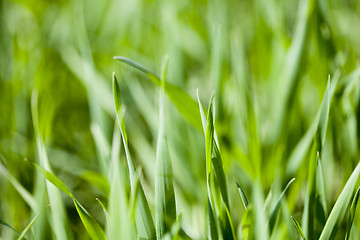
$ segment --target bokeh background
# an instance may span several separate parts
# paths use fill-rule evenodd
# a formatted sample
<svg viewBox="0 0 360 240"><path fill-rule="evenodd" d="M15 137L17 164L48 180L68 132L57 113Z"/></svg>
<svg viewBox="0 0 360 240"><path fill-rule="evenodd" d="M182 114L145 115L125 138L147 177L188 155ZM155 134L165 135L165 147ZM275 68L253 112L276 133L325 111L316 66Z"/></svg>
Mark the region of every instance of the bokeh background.
<svg viewBox="0 0 360 240"><path fill-rule="evenodd" d="M112 56L126 56L159 73L162 57L169 54L169 64L167 81L182 88L196 100L196 88L205 107L209 101L211 92L215 90L216 127L228 182L234 227L239 231L243 207L234 181L239 182L251 200L252 181L257 174L252 167L252 161L260 158L263 193L265 198L272 186L274 196L279 196L282 188L293 177L297 178L288 193L286 206L290 214L300 219L306 190L308 155L304 156L298 165L289 165L292 152L315 120L328 83L337 81L332 97L326 138L321 157L323 164L327 203L329 208L334 204L343 186L359 160L360 88L360 2L355 0L288 0L228 0L171 1L133 0L86 0L70 1L0 0L0 156L3 167L0 176L0 217L20 232L33 216L31 210L5 176L8 171L31 193L35 193L35 171L29 162L36 162L37 154L31 111L31 96L35 90L38 96L40 130L45 142L49 160L54 172L70 189L96 219L104 226L104 215L96 199L107 200L108 184L101 174L99 160L106 150L97 149L95 142L100 134L110 144L116 122L111 84L113 70L117 75L126 112L125 117L130 148L152 209L154 208L154 172L158 123L158 88L141 73L114 60ZM166 108L168 143L172 162L178 213L183 212L183 229L194 239L205 239L206 208L205 140L202 133L188 123L169 100ZM63 195L70 232L74 239L88 239L71 200ZM289 239L296 236L295 230L285 226L279 229L279 236ZM0 226L0 239L12 239L13 231ZM360 217L357 215L352 234L360 234ZM125 166L125 159L122 153L121 160Z"/></svg>

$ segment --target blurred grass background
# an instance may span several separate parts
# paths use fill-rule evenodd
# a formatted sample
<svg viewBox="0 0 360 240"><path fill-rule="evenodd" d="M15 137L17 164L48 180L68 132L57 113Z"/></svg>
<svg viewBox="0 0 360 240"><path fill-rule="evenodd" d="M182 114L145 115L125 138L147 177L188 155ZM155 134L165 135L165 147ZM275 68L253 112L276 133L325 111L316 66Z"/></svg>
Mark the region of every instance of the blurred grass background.
<svg viewBox="0 0 360 240"><path fill-rule="evenodd" d="M307 158L295 167L289 166L289 159L295 147L314 121L327 85L328 76L339 79L331 104L326 140L322 152L327 204L332 206L359 159L360 87L360 2L355 0L330 0L288 1L270 0L210 1L90 0L68 1L0 0L0 154L2 165L31 193L35 193L35 173L29 162L36 162L36 145L31 112L31 95L35 88L38 94L39 127L47 148L49 160L55 174L66 183L75 195L103 226L105 219L96 198L106 201L109 188L103 175L100 159L106 155L106 150L97 148L95 142L100 131L106 142L111 142L115 118L111 85L111 75L114 70L120 81L130 148L137 168L142 174L142 180L151 208L154 208L154 173L158 119L158 89L140 73L113 60L113 56L119 55L129 57L159 73L162 56L170 55L167 81L184 89L195 99L198 87L202 101L207 103L211 93L215 89L216 126L228 183L233 222L237 232L243 210L234 181L239 181L247 195L251 196L252 179L260 176L264 196L273 186L273 196L279 196L282 189L293 176L297 179L287 195L287 207L290 214L300 219L306 190ZM183 215L184 230L195 239L205 239L206 189L204 140L202 134L185 120L170 102L166 111L168 142L172 161L177 208ZM31 219L32 211L1 172L0 178L0 217L20 232ZM89 239L70 200L64 197L68 224L74 239ZM0 236L3 240L14 238L11 230L1 227ZM360 234L360 217L356 216L353 234ZM285 239L293 233L285 227L279 230ZM260 160L260 170L252 169L252 162Z"/></svg>

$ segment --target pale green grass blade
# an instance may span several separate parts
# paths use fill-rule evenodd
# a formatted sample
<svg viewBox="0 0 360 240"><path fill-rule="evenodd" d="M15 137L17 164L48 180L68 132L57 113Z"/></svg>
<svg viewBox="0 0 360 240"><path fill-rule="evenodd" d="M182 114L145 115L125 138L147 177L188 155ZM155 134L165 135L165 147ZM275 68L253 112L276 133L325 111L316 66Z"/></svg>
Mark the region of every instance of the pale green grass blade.
<svg viewBox="0 0 360 240"><path fill-rule="evenodd" d="M106 239L105 235L103 231L97 222L87 211L77 200L63 182L53 174L39 166L35 164L35 166L40 173L51 183L57 188L62 191L66 194L72 199L77 211L84 226L86 230L89 234L92 239L97 240L101 240Z"/></svg>
<svg viewBox="0 0 360 240"><path fill-rule="evenodd" d="M295 218L291 216L291 218L294 224L296 229L298 232L300 236L303 240L307 240L306 239L303 232L301 227L300 225Z"/></svg>
<svg viewBox="0 0 360 240"><path fill-rule="evenodd" d="M157 146L156 159L156 163L155 194L155 209L156 227L157 239L161 239L165 233L169 232L176 218L176 212L175 197L173 181L173 175L171 162L166 137L165 128L166 130L165 121L165 101L164 90L168 59L166 56L163 61L162 72L161 86L160 90L159 107L159 125Z"/></svg>
<svg viewBox="0 0 360 240"><path fill-rule="evenodd" d="M254 239L254 231L253 233L254 227L254 222L253 209L250 205L245 211L242 217L241 222L241 239L246 240Z"/></svg>
<svg viewBox="0 0 360 240"><path fill-rule="evenodd" d="M249 205L248 199L247 199L246 195L238 182L236 181L237 186L239 194L244 205L245 209L247 209Z"/></svg>
<svg viewBox="0 0 360 240"><path fill-rule="evenodd" d="M119 163L119 156L121 140L120 132L114 127L111 162L109 171L109 175L111 184L111 188L108 202L109 210L107 226L106 233L108 239L132 239L133 230L132 223L130 219L130 213L129 206L127 201L127 197L124 184L124 177L121 171Z"/></svg>
<svg viewBox="0 0 360 240"><path fill-rule="evenodd" d="M326 217L328 214L326 200L325 190L325 186L323 172L320 159L318 155L317 161L317 165L316 182L316 189L320 199L320 202L324 211Z"/></svg>
<svg viewBox="0 0 360 240"><path fill-rule="evenodd" d="M264 199L261 186L261 185L258 179L256 181L253 186L253 197L254 217L254 231L255 239L264 240L270 239L269 238L269 230L267 226L267 222L268 222L267 218L264 212Z"/></svg>
<svg viewBox="0 0 360 240"><path fill-rule="evenodd" d="M19 236L17 240L25 239L25 236L26 234L32 226L36 219L37 219L38 215L36 215L25 228L22 232L20 236Z"/></svg>
<svg viewBox="0 0 360 240"><path fill-rule="evenodd" d="M295 178L294 178L290 180L282 192L278 201L276 205L274 210L272 212L270 216L269 223L269 229L271 233L275 225L277 216L279 211L280 206L282 198L283 198L287 190L293 181L295 181Z"/></svg>
<svg viewBox="0 0 360 240"><path fill-rule="evenodd" d="M346 235L345 239L348 240L350 237L351 230L355 216L357 206L360 194L360 186L357 190L352 202L349 214L348 213L348 218L346 223L347 227Z"/></svg>
<svg viewBox="0 0 360 240"><path fill-rule="evenodd" d="M108 210L107 209L103 203L99 198L96 198L96 200L99 204L103 210L104 214L107 220L109 217Z"/></svg>
<svg viewBox="0 0 360 240"><path fill-rule="evenodd" d="M66 228L67 218L63 201L60 191L54 186L46 182L46 187L49 200L50 203L52 227L56 237L59 239L68 239ZM31 110L34 129L38 154L38 161L41 167L47 171L52 173L52 170L48 158L45 145L40 130L40 122L38 114L38 94L36 90L34 90L31 97Z"/></svg>
<svg viewBox="0 0 360 240"><path fill-rule="evenodd" d="M130 179L132 195L137 195L136 197L137 201L135 214L137 230L139 237L149 239L156 239L156 234L155 229L148 203L145 196L144 191L141 185L137 188L136 188L137 180L137 175L133 161L132 161L128 145L127 135L125 125L122 109L120 90L116 77L114 72L113 77L113 90L115 106L116 113L120 130L122 137L125 153L129 170ZM136 192L134 192L135 188L138 189Z"/></svg>
<svg viewBox="0 0 360 240"><path fill-rule="evenodd" d="M201 126L201 122L198 114L197 105L196 101L192 98L182 89L170 83L166 82L165 85L165 92L178 110L184 117L189 123L201 131L202 130ZM114 57L114 59L118 60L141 71L147 75L152 82L156 85L160 87L161 85L161 81L159 77L154 73L150 70L143 66L127 58L119 56Z"/></svg>
<svg viewBox="0 0 360 240"><path fill-rule="evenodd" d="M108 172L109 163L110 157L110 147L108 142L102 131L101 127L96 123L92 123L90 127L91 131L96 147L98 157L100 161L100 167L102 175L106 176Z"/></svg>
<svg viewBox="0 0 360 240"><path fill-rule="evenodd" d="M360 163L359 163L351 175L343 189L334 206L330 213L323 230L319 239L322 240L327 240L330 238L332 231L339 220L343 219L344 216L347 208L350 202L354 189L355 186L360 173Z"/></svg>

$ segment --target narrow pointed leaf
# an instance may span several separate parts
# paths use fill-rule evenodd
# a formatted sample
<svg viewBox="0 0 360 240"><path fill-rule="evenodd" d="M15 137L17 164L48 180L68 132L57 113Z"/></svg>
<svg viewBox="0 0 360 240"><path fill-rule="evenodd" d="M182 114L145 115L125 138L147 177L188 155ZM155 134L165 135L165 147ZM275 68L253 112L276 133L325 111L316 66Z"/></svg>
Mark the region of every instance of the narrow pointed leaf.
<svg viewBox="0 0 360 240"><path fill-rule="evenodd" d="M355 216L357 205L359 199L360 193L360 186L357 190L352 202L350 210L348 217L347 223L347 227L346 238L344 239L348 240L350 237L351 227L352 227Z"/></svg>
<svg viewBox="0 0 360 240"><path fill-rule="evenodd" d="M238 189L239 194L244 205L245 209L247 209L249 204L248 200L243 190L238 182L236 180L236 182Z"/></svg>
<svg viewBox="0 0 360 240"><path fill-rule="evenodd" d="M113 90L115 107L118 123L122 137L123 143L129 171L131 188L132 196L137 195L134 199L137 198L135 212L136 225L138 234L140 238L152 239L156 239L156 234L154 225L153 221L147 200L143 189L140 182L139 187L135 187L138 183L138 179L134 164L131 157L128 145L128 141L124 119L122 109L120 90L116 77L114 72L113 77Z"/></svg>
<svg viewBox="0 0 360 240"><path fill-rule="evenodd" d="M22 232L20 236L19 236L17 240L25 239L25 236L26 234L32 226L36 219L37 219L38 215L36 215L25 228Z"/></svg>
<svg viewBox="0 0 360 240"><path fill-rule="evenodd" d="M300 236L303 240L307 240L306 239L303 232L301 227L300 225L295 218L291 216L291 218L294 224L296 229L298 232Z"/></svg>
<svg viewBox="0 0 360 240"><path fill-rule="evenodd" d="M348 180L336 202L327 220L319 239L321 240L325 240L329 239L334 228L338 221L342 219L349 204L357 181L360 173L360 164L359 162L357 166L355 169Z"/></svg>
<svg viewBox="0 0 360 240"><path fill-rule="evenodd" d="M296 178L292 178L288 183L281 194L279 199L276 205L274 210L272 212L270 216L269 223L270 232L272 231L276 222L276 220L279 210L282 198L283 198L287 190L291 184L295 179Z"/></svg>

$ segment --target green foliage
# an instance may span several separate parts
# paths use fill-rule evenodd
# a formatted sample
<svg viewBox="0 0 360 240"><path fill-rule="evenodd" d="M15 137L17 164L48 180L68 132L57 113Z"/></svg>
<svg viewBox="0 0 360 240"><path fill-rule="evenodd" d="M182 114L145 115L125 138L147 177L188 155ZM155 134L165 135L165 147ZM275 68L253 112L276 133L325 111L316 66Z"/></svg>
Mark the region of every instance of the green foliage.
<svg viewBox="0 0 360 240"><path fill-rule="evenodd" d="M89 0L68 1L0 0L0 239L59 239L63 240L110 239L308 239L357 239L360 234L360 217L358 213L360 160L360 5L359 1L293 0L286 1L248 0L230 1L208 0L203 1Z"/></svg>

